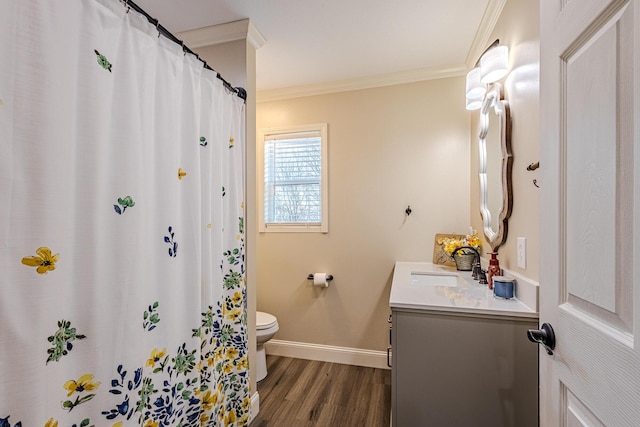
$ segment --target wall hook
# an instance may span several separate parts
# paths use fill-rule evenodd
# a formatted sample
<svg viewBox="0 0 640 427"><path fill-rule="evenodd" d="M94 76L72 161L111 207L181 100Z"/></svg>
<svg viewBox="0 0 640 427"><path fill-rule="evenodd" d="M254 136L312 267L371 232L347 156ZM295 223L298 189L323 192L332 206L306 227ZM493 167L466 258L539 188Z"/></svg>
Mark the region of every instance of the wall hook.
<svg viewBox="0 0 640 427"><path fill-rule="evenodd" d="M406 215L409 216L412 212L412 211L410 207L410 206L409 204L405 211Z"/></svg>
<svg viewBox="0 0 640 427"><path fill-rule="evenodd" d="M534 171L540 167L540 162L538 161L539 162L532 163L527 166L526 170L529 171ZM533 183L535 187L540 188L540 187L537 182L537 179L533 179Z"/></svg>
<svg viewBox="0 0 640 427"><path fill-rule="evenodd" d="M540 165L538 160L538 162L532 163L527 166L527 171L533 171L539 168Z"/></svg>

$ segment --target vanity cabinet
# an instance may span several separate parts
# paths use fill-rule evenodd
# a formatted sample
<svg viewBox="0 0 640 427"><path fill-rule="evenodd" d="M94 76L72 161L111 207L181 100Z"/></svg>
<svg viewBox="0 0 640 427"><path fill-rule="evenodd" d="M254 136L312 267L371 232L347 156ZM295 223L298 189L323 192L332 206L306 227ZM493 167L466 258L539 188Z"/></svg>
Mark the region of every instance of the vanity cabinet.
<svg viewBox="0 0 640 427"><path fill-rule="evenodd" d="M538 329L537 319L517 316L392 308L392 427L434 426L461 427L529 427L538 426L538 347L527 340L527 329Z"/></svg>

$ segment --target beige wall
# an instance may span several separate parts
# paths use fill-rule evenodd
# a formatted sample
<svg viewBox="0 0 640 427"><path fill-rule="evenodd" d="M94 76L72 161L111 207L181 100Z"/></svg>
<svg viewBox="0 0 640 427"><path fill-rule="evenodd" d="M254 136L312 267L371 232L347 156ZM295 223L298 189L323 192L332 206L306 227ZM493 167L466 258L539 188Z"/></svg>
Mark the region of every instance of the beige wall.
<svg viewBox="0 0 640 427"><path fill-rule="evenodd" d="M533 179L539 178L539 171L531 172L526 170L528 164L539 161L539 75L539 2L535 0L508 0L490 38L490 42L500 38L500 43L509 47L510 73L503 81L505 92L505 97L509 103L512 117L513 187L513 212L508 224L508 234L506 243L498 250L501 266L537 281L539 276L539 262L538 258L539 246L539 189L534 186ZM477 142L479 111L470 112L472 140L471 161L471 216L473 227L480 231L482 226L479 211L478 163ZM516 248L517 237L525 237L527 241L527 267L523 269L517 267ZM485 258L490 247L485 243Z"/></svg>
<svg viewBox="0 0 640 427"><path fill-rule="evenodd" d="M395 86L257 103L257 128L264 128L326 122L328 126L329 176L329 234L279 233L260 233L257 237L257 309L276 315L281 329L276 338L282 340L385 351L388 344L388 301L394 261L432 261L434 235L439 232L465 232L469 224L469 149L469 115L464 106L464 77L456 77ZM328 289L314 288L306 278L309 273L325 271L336 277ZM413 212L408 218L404 212L409 204Z"/></svg>
<svg viewBox="0 0 640 427"><path fill-rule="evenodd" d="M247 66L247 44L246 40L238 40L234 41L207 46L195 49L195 52L213 68L225 78L232 86L237 87L239 86L245 88L248 79Z"/></svg>

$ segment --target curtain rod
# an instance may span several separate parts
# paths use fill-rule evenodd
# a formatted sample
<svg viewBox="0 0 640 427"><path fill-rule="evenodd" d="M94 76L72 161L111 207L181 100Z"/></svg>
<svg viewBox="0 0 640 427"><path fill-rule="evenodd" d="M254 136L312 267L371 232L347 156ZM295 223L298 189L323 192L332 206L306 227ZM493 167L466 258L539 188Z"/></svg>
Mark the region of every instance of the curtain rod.
<svg viewBox="0 0 640 427"><path fill-rule="evenodd" d="M149 22L155 26L159 33L177 44L181 45L184 52L194 55L197 59L203 63L205 68L215 72L218 78L222 81L224 86L229 90L237 94L237 96L246 101L247 94L245 89L241 87L232 87L230 83L225 80L220 73L216 71L207 64L207 62L185 45L183 41L179 39L158 22L160 21L149 15L146 11L131 0L118 0L127 8L127 12L132 9L146 17Z"/></svg>

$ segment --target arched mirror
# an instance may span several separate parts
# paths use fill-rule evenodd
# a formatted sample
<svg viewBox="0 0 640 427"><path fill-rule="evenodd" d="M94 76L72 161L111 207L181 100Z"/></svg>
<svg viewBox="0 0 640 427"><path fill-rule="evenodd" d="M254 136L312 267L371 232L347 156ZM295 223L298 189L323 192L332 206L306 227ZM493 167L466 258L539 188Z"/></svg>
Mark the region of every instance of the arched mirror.
<svg viewBox="0 0 640 427"><path fill-rule="evenodd" d="M508 224L507 224L512 208L512 192L511 177L512 165L511 142L511 126L508 102L503 99L502 85L495 83L488 88L480 110L479 159L480 211L482 217L484 235L493 252L497 252L498 248L506 241Z"/></svg>

